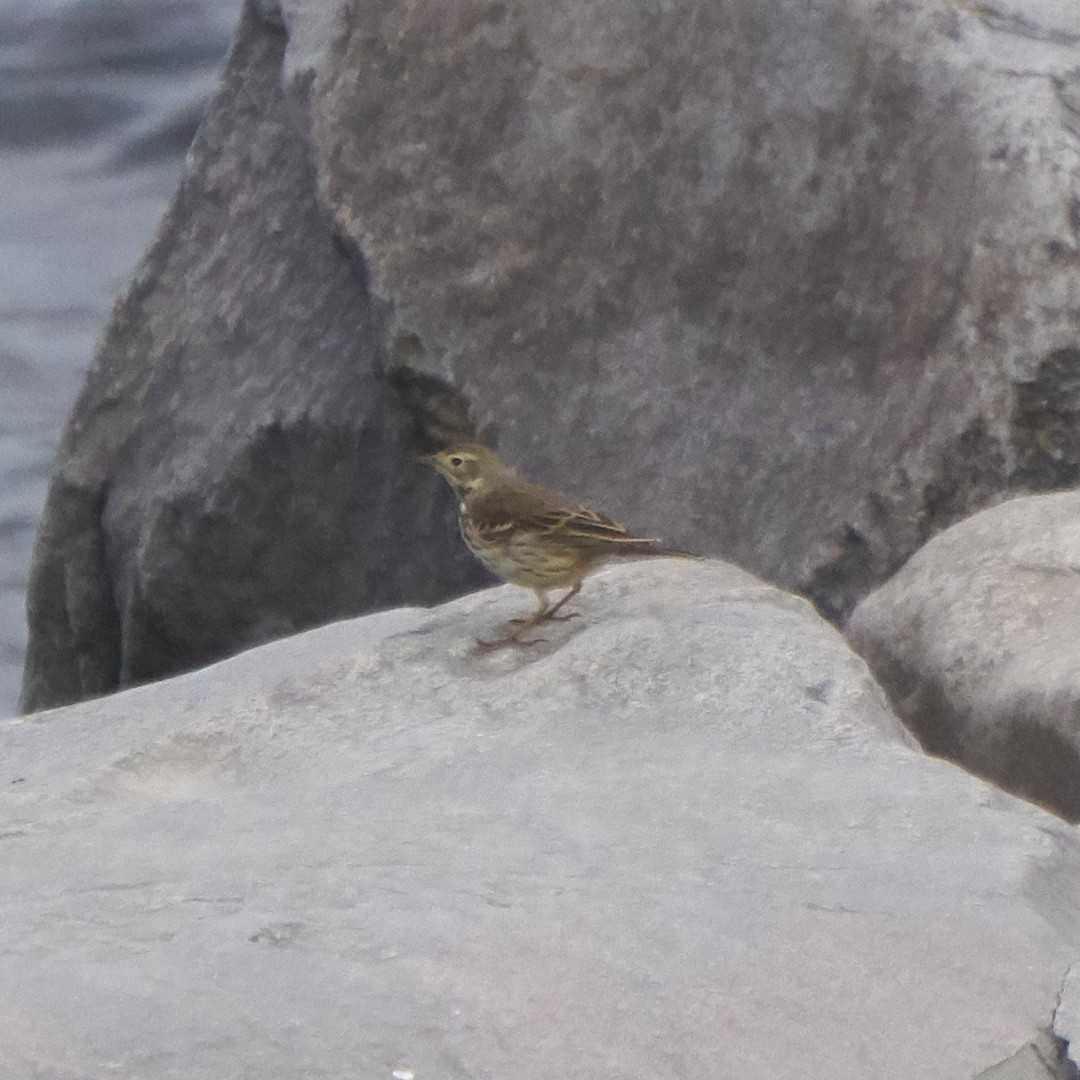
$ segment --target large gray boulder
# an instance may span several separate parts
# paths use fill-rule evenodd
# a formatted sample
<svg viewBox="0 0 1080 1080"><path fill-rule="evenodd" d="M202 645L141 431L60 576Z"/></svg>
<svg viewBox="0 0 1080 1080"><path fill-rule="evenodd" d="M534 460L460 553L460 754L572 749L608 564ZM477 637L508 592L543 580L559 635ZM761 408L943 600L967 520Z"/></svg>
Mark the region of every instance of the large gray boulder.
<svg viewBox="0 0 1080 1080"><path fill-rule="evenodd" d="M1030 1080L1069 1076L1065 1045L1053 1032L1065 972L1080 955L1080 838L1058 820L913 747L863 663L808 605L723 564L652 561L605 571L580 596L579 619L551 628L534 648L479 655L472 644L530 601L511 588L477 594L431 611L396 610L310 632L165 683L0 725L4 866L0 881L0 950L10 963L0 986L0 1075L63 1078L377 1077L621 1080L696 1077L956 1080L982 1072Z"/></svg>
<svg viewBox="0 0 1080 1080"><path fill-rule="evenodd" d="M971 517L933 539L890 581L858 605L847 627L849 638L869 662L903 718L928 751L951 758L1008 789L1045 804L1074 822L1080 821L1080 661L1076 650L1080 626L1080 491L1015 499Z"/></svg>
<svg viewBox="0 0 1080 1080"><path fill-rule="evenodd" d="M362 255L397 336L415 344L413 364L454 381L510 456L688 546L722 555L811 596L828 615L843 615L928 537L1011 485L1042 488L1080 481L1080 275L1080 5L1053 0L998 4L848 0L565 4L468 0L462 4L281 0L291 38L285 75L308 120L321 200L345 244Z"/></svg>
<svg viewBox="0 0 1080 1080"><path fill-rule="evenodd" d="M496 438L512 461L676 543L728 557L812 597L824 612L840 617L937 530L1011 487L1048 488L1080 478L1078 321L1080 8L1055 0L975 5L929 0L915 13L888 0L747 0L661 4L363 0L251 0L219 97L194 147L189 175L137 280L120 303L64 442L35 562L25 708L68 700L195 665L250 643L349 611L443 596L476 580L453 537L448 500L402 465L413 421L432 440L457 423Z"/></svg>

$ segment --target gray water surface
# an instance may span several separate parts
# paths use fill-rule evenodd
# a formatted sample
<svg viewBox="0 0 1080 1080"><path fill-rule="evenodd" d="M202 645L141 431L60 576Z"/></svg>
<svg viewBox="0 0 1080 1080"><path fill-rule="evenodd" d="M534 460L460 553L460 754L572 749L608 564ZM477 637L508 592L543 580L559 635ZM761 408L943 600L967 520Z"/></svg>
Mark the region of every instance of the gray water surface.
<svg viewBox="0 0 1080 1080"><path fill-rule="evenodd" d="M217 80L239 8L237 0L0 0L0 717L15 711L26 639L24 605L31 550L55 449L114 297L137 264L176 186L186 149Z"/></svg>

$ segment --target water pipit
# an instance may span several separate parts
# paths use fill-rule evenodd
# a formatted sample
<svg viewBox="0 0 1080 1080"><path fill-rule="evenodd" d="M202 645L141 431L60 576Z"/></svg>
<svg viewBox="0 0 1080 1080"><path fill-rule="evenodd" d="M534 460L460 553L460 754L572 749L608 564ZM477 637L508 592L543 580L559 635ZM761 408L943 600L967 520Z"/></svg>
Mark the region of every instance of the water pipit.
<svg viewBox="0 0 1080 1080"><path fill-rule="evenodd" d="M493 649L508 645L533 645L544 639L523 640L522 634L546 621L571 619L577 616L559 612L581 590L583 578L615 559L652 556L697 557L665 546L659 539L633 535L619 522L522 478L488 447L467 442L419 459L439 471L458 497L459 526L466 544L476 557L502 580L534 591L539 609L528 618L511 620L518 628L496 641L477 641L482 649ZM568 590L556 603L549 603L548 593L563 588Z"/></svg>

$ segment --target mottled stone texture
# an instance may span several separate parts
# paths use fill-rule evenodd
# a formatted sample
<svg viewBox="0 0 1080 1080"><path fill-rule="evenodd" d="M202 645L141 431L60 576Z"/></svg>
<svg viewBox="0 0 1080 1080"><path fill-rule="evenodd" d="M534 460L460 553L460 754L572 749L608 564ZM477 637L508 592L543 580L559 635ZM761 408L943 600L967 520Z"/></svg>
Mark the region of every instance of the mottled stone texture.
<svg viewBox="0 0 1080 1080"><path fill-rule="evenodd" d="M427 438L443 430L440 385L453 387L452 407L532 472L680 545L724 555L808 596L838 619L936 531L1011 488L1045 489L1077 480L1080 454L1071 419L1080 413L1080 7L1051 0L1014 5L817 0L560 3L549 0L266 0L248 9L219 99L196 143L189 176L135 285L120 304L65 442L36 560L24 705L38 707L194 665L256 640L351 610L445 595L476 580L453 534L446 497L402 462L416 415ZM421 400L391 390L391 372ZM85 583L108 565L104 585Z"/></svg>
<svg viewBox="0 0 1080 1080"><path fill-rule="evenodd" d="M1073 822L1080 822L1080 664L1076 647L1080 631L1080 492L1017 498L975 515L939 535L918 552L893 579L858 605L847 627L849 638L869 661L903 718L929 751L949 757L1010 790L1047 805Z"/></svg>
<svg viewBox="0 0 1080 1080"><path fill-rule="evenodd" d="M654 560L604 571L580 594L580 619L545 629L546 645L478 656L470 637L492 633L530 599L508 586L429 611L388 611L268 645L201 672L59 711L0 724L0 954L9 960L0 987L0 1076L68 1080L220 1080L224 1077L455 1080L736 1080L956 1080L981 1074L1014 1080L1068 1077L1061 1044L1039 1032L1075 1033L1075 998L1061 993L1067 969L1080 955L1080 837L1062 822L913 747L864 664L808 605L721 563Z"/></svg>

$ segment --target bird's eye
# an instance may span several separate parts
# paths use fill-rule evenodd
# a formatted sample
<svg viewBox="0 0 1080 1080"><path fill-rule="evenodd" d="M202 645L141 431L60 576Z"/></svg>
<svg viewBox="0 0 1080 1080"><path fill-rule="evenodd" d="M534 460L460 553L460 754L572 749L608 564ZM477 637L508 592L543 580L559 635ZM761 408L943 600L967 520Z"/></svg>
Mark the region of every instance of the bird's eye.
<svg viewBox="0 0 1080 1080"><path fill-rule="evenodd" d="M450 464L454 467L460 467L463 463L463 459L458 456L454 456L450 458Z"/></svg>

